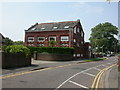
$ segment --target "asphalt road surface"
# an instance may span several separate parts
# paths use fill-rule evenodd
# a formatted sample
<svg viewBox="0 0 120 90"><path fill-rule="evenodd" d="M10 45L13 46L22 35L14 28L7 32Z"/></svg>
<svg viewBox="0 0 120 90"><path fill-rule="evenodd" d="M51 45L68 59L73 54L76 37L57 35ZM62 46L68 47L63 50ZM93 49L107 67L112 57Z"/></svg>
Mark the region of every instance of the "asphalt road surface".
<svg viewBox="0 0 120 90"><path fill-rule="evenodd" d="M10 75L9 74L4 76L3 75L2 84L2 88L51 88L55 90L58 90L62 88L87 88L85 89L91 88L92 85L95 78L99 72L105 68L106 68L112 65L117 63L117 58L115 57L111 57L107 59L106 60L93 62L82 63L78 63L78 60L77 63L70 63L65 65L57 66L59 67L45 68L46 69L41 68L34 70L27 71L27 72ZM114 75L116 75L117 70L116 72L114 69L118 68L117 67L115 64L112 68L112 69L107 70L109 71L109 72L105 72L107 73L107 77L115 78ZM113 88L118 88L118 81L114 79L111 79L110 79L111 81L110 82L114 81L115 82L115 86L114 83L110 83L109 85L109 78L108 80L107 84L109 86L111 84L113 85ZM112 70L115 72L111 74L108 74L111 72L109 70ZM104 87L100 85L99 88L104 88ZM60 61L59 63L61 63ZM111 86L110 88L112 88Z"/></svg>

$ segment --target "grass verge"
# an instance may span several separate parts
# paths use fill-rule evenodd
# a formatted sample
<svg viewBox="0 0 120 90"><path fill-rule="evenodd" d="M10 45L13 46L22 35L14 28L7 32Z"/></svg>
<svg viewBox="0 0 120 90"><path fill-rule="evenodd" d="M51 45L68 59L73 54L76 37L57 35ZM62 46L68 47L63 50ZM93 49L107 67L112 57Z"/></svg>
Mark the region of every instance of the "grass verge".
<svg viewBox="0 0 120 90"><path fill-rule="evenodd" d="M93 58L95 59L85 60L87 62L97 61L100 61L105 59L107 58Z"/></svg>

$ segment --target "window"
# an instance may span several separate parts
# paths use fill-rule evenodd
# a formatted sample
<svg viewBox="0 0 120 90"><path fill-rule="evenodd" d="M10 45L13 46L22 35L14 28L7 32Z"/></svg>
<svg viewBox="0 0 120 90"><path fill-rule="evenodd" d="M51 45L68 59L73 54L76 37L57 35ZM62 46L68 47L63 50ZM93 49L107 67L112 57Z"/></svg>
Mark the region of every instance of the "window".
<svg viewBox="0 0 120 90"><path fill-rule="evenodd" d="M57 29L59 27L53 27L53 29Z"/></svg>
<svg viewBox="0 0 120 90"><path fill-rule="evenodd" d="M76 42L76 39L74 39L73 42Z"/></svg>
<svg viewBox="0 0 120 90"><path fill-rule="evenodd" d="M28 42L34 42L34 37L28 37Z"/></svg>
<svg viewBox="0 0 120 90"><path fill-rule="evenodd" d="M79 43L77 43L77 47L80 47Z"/></svg>
<svg viewBox="0 0 120 90"><path fill-rule="evenodd" d="M61 41L68 41L69 37L67 36L61 36Z"/></svg>
<svg viewBox="0 0 120 90"><path fill-rule="evenodd" d="M81 54L81 57L83 57L83 54Z"/></svg>
<svg viewBox="0 0 120 90"><path fill-rule="evenodd" d="M46 28L42 27L41 29L44 30Z"/></svg>
<svg viewBox="0 0 120 90"><path fill-rule="evenodd" d="M77 57L80 57L80 54L77 54Z"/></svg>
<svg viewBox="0 0 120 90"><path fill-rule="evenodd" d="M73 54L73 57L76 57L76 54Z"/></svg>
<svg viewBox="0 0 120 90"><path fill-rule="evenodd" d="M81 44L83 44L83 41L81 41Z"/></svg>
<svg viewBox="0 0 120 90"><path fill-rule="evenodd" d="M81 30L81 37L83 37L83 32Z"/></svg>
<svg viewBox="0 0 120 90"><path fill-rule="evenodd" d="M78 27L77 30L78 33L80 31Z"/></svg>
<svg viewBox="0 0 120 90"><path fill-rule="evenodd" d="M49 39L49 41L56 41L56 37L54 36L50 36Z"/></svg>
<svg viewBox="0 0 120 90"><path fill-rule="evenodd" d="M30 30L35 30L37 28L34 27Z"/></svg>
<svg viewBox="0 0 120 90"><path fill-rule="evenodd" d="M63 27L66 29L70 27L68 26Z"/></svg>
<svg viewBox="0 0 120 90"><path fill-rule="evenodd" d="M74 33L76 33L76 27L74 27Z"/></svg>
<svg viewBox="0 0 120 90"><path fill-rule="evenodd" d="M44 42L45 41L45 37L38 37L38 42Z"/></svg>

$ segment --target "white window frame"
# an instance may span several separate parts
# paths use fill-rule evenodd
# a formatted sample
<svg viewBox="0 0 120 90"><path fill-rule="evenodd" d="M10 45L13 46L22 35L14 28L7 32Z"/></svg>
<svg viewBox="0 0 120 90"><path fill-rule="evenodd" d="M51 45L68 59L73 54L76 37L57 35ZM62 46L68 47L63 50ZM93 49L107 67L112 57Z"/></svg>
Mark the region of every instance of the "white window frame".
<svg viewBox="0 0 120 90"><path fill-rule="evenodd" d="M34 37L28 37L28 43L29 42L34 42L34 39ZM29 40L31 38L33 39L33 40Z"/></svg>
<svg viewBox="0 0 120 90"><path fill-rule="evenodd" d="M51 41L50 38L54 38L55 40L53 41L56 41L56 36L49 36L49 41Z"/></svg>
<svg viewBox="0 0 120 90"><path fill-rule="evenodd" d="M74 30L75 35L76 33L76 31L77 27L75 25Z"/></svg>
<svg viewBox="0 0 120 90"><path fill-rule="evenodd" d="M44 30L46 28L42 27L41 29Z"/></svg>
<svg viewBox="0 0 120 90"><path fill-rule="evenodd" d="M35 30L37 28L34 27L30 30Z"/></svg>
<svg viewBox="0 0 120 90"><path fill-rule="evenodd" d="M59 27L54 26L53 29L57 29Z"/></svg>
<svg viewBox="0 0 120 90"><path fill-rule="evenodd" d="M77 29L77 32L80 32L79 26Z"/></svg>
<svg viewBox="0 0 120 90"><path fill-rule="evenodd" d="M38 42L44 42L45 41L45 37L38 37ZM39 38L44 38L44 40L39 40Z"/></svg>
<svg viewBox="0 0 120 90"><path fill-rule="evenodd" d="M81 30L81 37L83 37L83 32Z"/></svg>
<svg viewBox="0 0 120 90"><path fill-rule="evenodd" d="M70 27L68 26L64 26L65 29L68 29Z"/></svg>
<svg viewBox="0 0 120 90"><path fill-rule="evenodd" d="M61 41L69 41L69 36L61 36ZM66 38L68 40L63 40L63 38Z"/></svg>

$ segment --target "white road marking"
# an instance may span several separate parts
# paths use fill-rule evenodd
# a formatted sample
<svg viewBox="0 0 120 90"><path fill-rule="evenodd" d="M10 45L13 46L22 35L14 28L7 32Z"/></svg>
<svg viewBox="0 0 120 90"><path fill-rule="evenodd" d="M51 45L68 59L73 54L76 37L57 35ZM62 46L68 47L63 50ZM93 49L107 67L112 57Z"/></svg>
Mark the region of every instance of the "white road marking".
<svg viewBox="0 0 120 90"><path fill-rule="evenodd" d="M77 73L66 80L55 89L56 90L57 90L61 87L67 82L71 79L79 74L89 70L93 68L95 67L93 67L88 69L87 69Z"/></svg>
<svg viewBox="0 0 120 90"><path fill-rule="evenodd" d="M101 66L108 67L107 65L103 65Z"/></svg>
<svg viewBox="0 0 120 90"><path fill-rule="evenodd" d="M97 71L101 71L102 70L94 67L94 69L99 70Z"/></svg>
<svg viewBox="0 0 120 90"><path fill-rule="evenodd" d="M95 77L95 75L85 72L82 74L87 74L87 75Z"/></svg>
<svg viewBox="0 0 120 90"><path fill-rule="evenodd" d="M72 81L69 81L69 82L81 87L84 88L88 89L88 87L82 85Z"/></svg>

